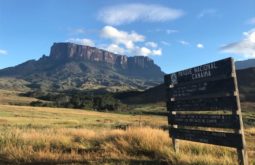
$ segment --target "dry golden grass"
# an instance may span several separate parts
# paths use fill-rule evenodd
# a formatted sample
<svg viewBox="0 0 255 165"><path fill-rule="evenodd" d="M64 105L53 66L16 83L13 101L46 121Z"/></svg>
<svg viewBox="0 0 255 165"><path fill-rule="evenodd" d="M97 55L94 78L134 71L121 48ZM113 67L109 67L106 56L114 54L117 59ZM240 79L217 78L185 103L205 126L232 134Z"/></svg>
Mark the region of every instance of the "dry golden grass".
<svg viewBox="0 0 255 165"><path fill-rule="evenodd" d="M158 129L146 127L135 127L124 130L108 130L97 132L92 130L67 128L59 129L46 129L42 130L30 129L25 130L17 129L2 131L0 138L0 155L4 156L6 162L15 162L17 163L24 162L28 163L33 162L59 162L65 163L68 162L78 162L89 163L98 162L105 163L115 161L127 163L138 162L162 163L169 164L236 164L236 159L235 152L232 150L227 148L181 141L180 146L180 153L176 154L172 148L172 144L167 132Z"/></svg>
<svg viewBox="0 0 255 165"><path fill-rule="evenodd" d="M7 104L5 105L14 104L19 104L26 105L24 104L28 105L29 103L33 101L37 101L38 99L33 98L29 97L24 97L19 95L21 92L13 90L6 90L0 89L0 104Z"/></svg>
<svg viewBox="0 0 255 165"><path fill-rule="evenodd" d="M196 164L201 165L205 164L209 165L220 164L228 165L237 164L237 157L234 149L184 141L180 141L180 153L175 153L172 148L172 143L167 131L164 131L159 128L167 123L166 117L149 116L129 115L96 112L90 111L59 108L44 108L21 106L0 105L0 164L29 163L82 164L176 164L187 165ZM255 128L247 128L245 132L247 142L250 164L255 164L254 158L255 144ZM117 124L129 124L132 126L125 130L115 129ZM138 123L142 123L139 128Z"/></svg>

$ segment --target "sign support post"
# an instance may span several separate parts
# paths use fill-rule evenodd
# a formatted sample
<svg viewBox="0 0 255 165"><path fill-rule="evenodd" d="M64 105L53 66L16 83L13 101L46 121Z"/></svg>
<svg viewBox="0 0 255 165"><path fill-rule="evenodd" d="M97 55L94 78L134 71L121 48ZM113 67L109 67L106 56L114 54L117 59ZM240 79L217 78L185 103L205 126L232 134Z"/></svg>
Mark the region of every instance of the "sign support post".
<svg viewBox="0 0 255 165"><path fill-rule="evenodd" d="M244 134L244 130L242 118L241 107L239 95L238 85L237 83L236 72L235 65L233 59L231 59L233 68L234 76L234 80L236 95L237 95L236 99L237 105L237 109L232 111L232 115L238 115L239 117L240 129L235 129L235 133L240 133L242 136L242 140L243 148L241 149L237 149L238 159L239 164L242 165L248 165L248 157L246 149L246 144Z"/></svg>
<svg viewBox="0 0 255 165"><path fill-rule="evenodd" d="M173 137L172 138L173 146L176 153L180 152L179 151L179 144L177 139ZM172 128L178 128L178 125L172 125ZM177 112L171 112L170 113L174 114Z"/></svg>

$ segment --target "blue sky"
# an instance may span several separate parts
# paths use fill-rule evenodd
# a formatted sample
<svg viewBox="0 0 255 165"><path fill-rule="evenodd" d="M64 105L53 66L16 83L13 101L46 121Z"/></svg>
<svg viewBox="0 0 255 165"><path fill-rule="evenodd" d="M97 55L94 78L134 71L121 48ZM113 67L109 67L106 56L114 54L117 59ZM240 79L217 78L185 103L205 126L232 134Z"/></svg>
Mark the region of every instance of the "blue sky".
<svg viewBox="0 0 255 165"><path fill-rule="evenodd" d="M51 45L55 42L72 42L94 46L121 54L125 54L130 56L137 55L149 56L161 67L164 72L168 73L231 56L238 60L242 60L250 58L255 58L255 0L195 0L193 1L185 0L99 0L93 1L89 0L0 0L0 68L13 66L31 59L38 59L44 54L49 55Z"/></svg>

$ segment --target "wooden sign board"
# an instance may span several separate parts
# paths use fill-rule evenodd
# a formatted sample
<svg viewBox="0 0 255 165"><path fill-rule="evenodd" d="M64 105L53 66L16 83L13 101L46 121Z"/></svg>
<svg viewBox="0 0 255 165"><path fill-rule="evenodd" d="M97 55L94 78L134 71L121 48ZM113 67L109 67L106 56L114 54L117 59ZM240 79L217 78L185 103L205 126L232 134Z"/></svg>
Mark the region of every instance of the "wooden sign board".
<svg viewBox="0 0 255 165"><path fill-rule="evenodd" d="M175 111L210 111L225 110L232 111L233 109L237 109L236 96L230 96L228 97L223 97L205 98L201 98L185 100L179 100L171 101L170 98L167 102L167 110L170 111L174 110Z"/></svg>
<svg viewBox="0 0 255 165"><path fill-rule="evenodd" d="M177 72L170 74L165 76L165 84L168 85L175 85L193 81L196 81L201 80L199 81L205 80L209 78L216 77L220 77L225 78L230 77L230 76L233 72L232 73L233 69L232 60L231 58L227 58L222 60L210 63L192 68Z"/></svg>
<svg viewBox="0 0 255 165"><path fill-rule="evenodd" d="M189 140L191 141L205 143L218 145L230 147L239 148L239 149L243 148L242 139L242 138L241 134L230 133L222 132L217 132L203 131L197 130L179 129L171 128L171 133L173 137L178 139Z"/></svg>
<svg viewBox="0 0 255 165"><path fill-rule="evenodd" d="M209 97L211 96L209 95L213 93L214 95L218 94L219 96L224 95L234 95L233 91L235 91L234 79L232 78L228 78L226 79L222 79L214 81L209 81L205 82L203 81L194 83L190 83L185 85L177 85L173 87L175 88L169 88L168 91L169 96L170 96L176 100L181 99L183 100L187 98L190 99L190 97L198 96L201 97L202 95L206 97L206 96Z"/></svg>
<svg viewBox="0 0 255 165"><path fill-rule="evenodd" d="M239 96L237 84L235 68L233 60L234 59L229 58L217 61L185 70L173 73L165 76L167 110L169 111L168 119L168 123L173 127L169 130L173 140L175 150L177 150L178 143L177 139L187 140L236 148L238 152L239 164L247 165L248 161L245 144ZM233 129L235 133L221 132L185 129L178 129L178 126L206 127L223 128ZM232 115L220 114L194 114L194 112L205 111L219 111L223 111L227 110L232 111ZM192 114L177 114L181 111L192 111Z"/></svg>
<svg viewBox="0 0 255 165"><path fill-rule="evenodd" d="M169 114L169 123L173 125L188 126L210 127L219 128L231 128L240 129L239 120L239 116L237 115L216 115L198 114L180 114L172 115L174 114Z"/></svg>

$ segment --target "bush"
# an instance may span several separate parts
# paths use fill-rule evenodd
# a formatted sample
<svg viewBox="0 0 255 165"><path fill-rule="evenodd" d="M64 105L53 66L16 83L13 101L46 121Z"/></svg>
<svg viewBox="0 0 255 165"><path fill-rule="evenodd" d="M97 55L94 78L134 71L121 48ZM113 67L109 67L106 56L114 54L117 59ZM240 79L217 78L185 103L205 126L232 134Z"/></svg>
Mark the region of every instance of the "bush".
<svg viewBox="0 0 255 165"><path fill-rule="evenodd" d="M38 101L31 102L30 106L40 106L59 107L70 108L87 109L91 109L101 111L119 111L125 108L126 106L118 100L113 97L112 94L97 94L89 92L79 91L66 91L59 93L52 93L48 92L48 93L41 91L33 91L35 92L30 92L23 95L30 96L32 96L37 98L41 100L50 101L51 103L46 102Z"/></svg>

